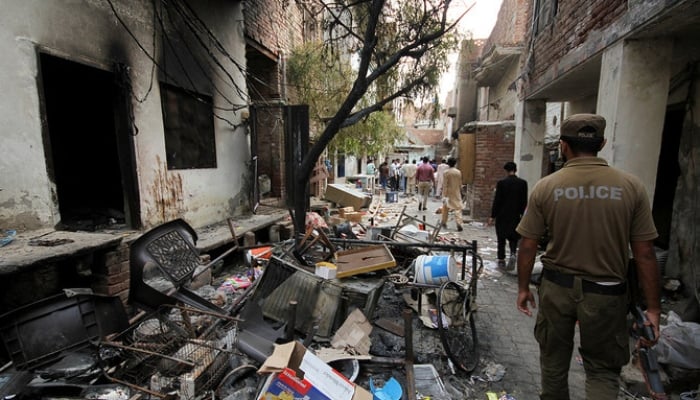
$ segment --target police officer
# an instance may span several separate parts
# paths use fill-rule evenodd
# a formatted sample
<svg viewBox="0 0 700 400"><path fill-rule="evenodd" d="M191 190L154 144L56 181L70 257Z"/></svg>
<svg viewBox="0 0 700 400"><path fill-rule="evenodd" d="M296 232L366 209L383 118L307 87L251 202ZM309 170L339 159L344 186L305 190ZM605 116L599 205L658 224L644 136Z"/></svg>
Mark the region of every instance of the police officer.
<svg viewBox="0 0 700 400"><path fill-rule="evenodd" d="M532 190L527 210L516 231L522 236L517 262L519 287L516 307L529 317L536 303L529 284L539 239L548 232L550 239L541 260L544 268L542 281L538 291L539 309L534 333L540 348L542 399L569 399L568 372L572 353L575 327L578 321L580 336L580 350L586 375L586 399L616 399L619 388L618 378L621 369L629 360L627 323L628 301L627 273L630 246L635 259L639 281L647 303L647 317L653 325L657 339L660 313L659 284L660 276L652 242L657 236L646 191L640 180L633 176L609 166L605 160L596 156L604 144L605 119L594 114L576 114L564 120L561 125L560 146L565 163L562 169L540 180Z"/></svg>

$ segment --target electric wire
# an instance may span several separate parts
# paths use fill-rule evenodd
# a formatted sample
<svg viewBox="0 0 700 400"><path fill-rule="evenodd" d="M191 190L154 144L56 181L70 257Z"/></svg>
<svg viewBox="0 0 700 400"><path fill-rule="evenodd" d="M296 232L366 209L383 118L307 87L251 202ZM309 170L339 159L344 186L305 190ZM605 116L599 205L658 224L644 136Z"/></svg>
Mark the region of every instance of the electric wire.
<svg viewBox="0 0 700 400"><path fill-rule="evenodd" d="M207 72L202 65L198 57L194 56L195 54L194 50L191 48L182 31L178 29L175 29L181 42L187 51L193 56L192 58L202 75L207 76ZM233 107L227 108L219 106L215 108L225 111L235 111L247 107L244 103L243 105L235 103L231 100L219 89L218 85L212 84L215 91ZM170 12L166 13L171 26L175 26L175 23ZM233 88L233 87L226 79L221 79L221 82L225 83L228 87Z"/></svg>
<svg viewBox="0 0 700 400"><path fill-rule="evenodd" d="M204 22L191 7L191 6L182 0L178 1L185 6L177 11L182 15L188 26L193 32L198 31L205 33L219 51L222 54L234 64L238 70L251 80L263 86L272 90L277 90L272 86L252 73L234 59ZM266 105L274 105L267 100L263 94L259 91L255 85L249 85L248 89L258 95L258 101ZM206 45L201 40L200 43L208 52L213 58L214 56ZM189 11L191 17L197 22L196 24L188 19L185 11ZM216 59L216 64L221 68L224 73L229 74ZM250 103L250 97L245 93L240 96L247 99Z"/></svg>
<svg viewBox="0 0 700 400"><path fill-rule="evenodd" d="M237 69L247 77L252 79L264 86L274 90L275 88L251 74L233 58L204 22L188 4L183 1L179 1L180 6L175 2L171 3L182 21L194 36L197 42L204 50L209 57L213 62L215 69L218 69L224 73L233 85L233 87L241 98L245 99L248 104L253 103L249 94L236 85L235 81L230 74L205 42L200 33L205 34L209 40L215 44L216 49L235 65ZM260 103L267 105L274 105L265 99L265 97L257 89L254 85L249 85L248 89L258 94ZM265 111L269 113L270 117L275 117L267 110ZM248 105L240 107L241 109Z"/></svg>
<svg viewBox="0 0 700 400"><path fill-rule="evenodd" d="M152 63L149 80L149 85L147 91L140 99L132 90L131 94L138 103L143 103L146 101L152 90L155 77L155 70L156 66L155 63ZM157 48L157 32L155 23L156 9L156 0L152 0L153 13L154 17L153 22L153 32L152 36L153 50L152 49L153 54L156 54Z"/></svg>
<svg viewBox="0 0 700 400"><path fill-rule="evenodd" d="M167 69L155 59L155 54L150 54L119 14L114 5L112 0L106 0L115 16L115 17L127 33L146 56L164 75L169 80L175 83L179 86L195 99L199 101L203 101L213 107L213 104L205 101L196 93L184 87L177 78L168 73ZM231 121L219 115L212 111L214 117L225 122L234 129L237 129L240 125L235 124ZM154 13L157 11L154 7ZM154 31L156 28L154 24ZM231 79L233 81L232 76Z"/></svg>

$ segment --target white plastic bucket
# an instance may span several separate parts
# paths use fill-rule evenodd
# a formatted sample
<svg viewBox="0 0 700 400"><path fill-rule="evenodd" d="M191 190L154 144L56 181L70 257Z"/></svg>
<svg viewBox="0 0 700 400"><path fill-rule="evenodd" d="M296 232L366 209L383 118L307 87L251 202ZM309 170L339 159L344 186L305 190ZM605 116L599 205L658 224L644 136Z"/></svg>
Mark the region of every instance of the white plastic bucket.
<svg viewBox="0 0 700 400"><path fill-rule="evenodd" d="M458 270L456 261L453 257L448 255L440 256L429 256L421 255L415 258L415 282L419 283L438 284L448 281L456 281L458 278Z"/></svg>

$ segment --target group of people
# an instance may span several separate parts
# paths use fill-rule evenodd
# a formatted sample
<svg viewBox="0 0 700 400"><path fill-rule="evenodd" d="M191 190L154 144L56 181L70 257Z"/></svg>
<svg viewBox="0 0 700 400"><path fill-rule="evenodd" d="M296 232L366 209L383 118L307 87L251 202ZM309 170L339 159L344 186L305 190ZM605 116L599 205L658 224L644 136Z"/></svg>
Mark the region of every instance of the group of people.
<svg viewBox="0 0 700 400"><path fill-rule="evenodd" d="M419 163L415 159L410 163L406 159L402 164L400 159L394 159L390 165L387 159L377 168L372 160L367 163L366 172L370 177L379 172L379 184L385 189L396 191L405 191L406 195L414 195L414 192L418 194L418 211L427 210L427 200L432 195L443 200L441 225L447 227L448 215L452 214L458 231L462 231L462 211L463 206L461 193L462 179L461 173L456 167L457 160L454 158L444 159L438 164L426 156L421 158Z"/></svg>
<svg viewBox="0 0 700 400"><path fill-rule="evenodd" d="M425 163L423 156L418 163L415 159L410 163L407 159L403 161L398 158L391 160L391 162L387 159L378 166L370 159L366 167L366 175L375 176L378 174L379 184L383 189L393 191L402 191L409 195L413 195L417 190L416 172L419 166ZM435 181L431 191L437 198L441 198L443 187L443 176L445 171L449 168L447 159L442 159L439 164L433 159L428 159L427 163L432 169L435 176Z"/></svg>
<svg viewBox="0 0 700 400"><path fill-rule="evenodd" d="M505 244L510 245L510 266L517 262L518 288L516 307L525 315L532 316L534 308L538 305L534 335L540 347L541 399L569 399L568 374L577 326L580 334L580 353L586 375L586 399L618 399L620 370L630 358L627 319L632 285L641 290L646 307L646 316L656 338L645 345L651 345L659 338L660 298L660 274L656 259L653 242L657 235L646 190L640 180L632 175L614 168L597 155L606 143L604 118L595 114L575 114L564 120L561 126L559 146L564 165L560 170L539 180L528 196L527 183L516 176L516 164L510 161L503 166L508 175L497 183L489 224L495 223L498 246L497 253L499 266L505 266ZM542 278L537 288L537 302L530 288L533 268L544 237L546 248L540 258L543 268ZM635 275L638 281L630 281L629 277Z"/></svg>
<svg viewBox="0 0 700 400"><path fill-rule="evenodd" d="M382 189L394 191L408 191L414 189L410 182L411 178L415 177L416 165L415 159L412 164L408 164L408 160L401 162L399 158L392 160L390 164L388 159L382 162L377 168L371 158L367 164L366 171L367 175L374 176L379 172L379 183Z"/></svg>

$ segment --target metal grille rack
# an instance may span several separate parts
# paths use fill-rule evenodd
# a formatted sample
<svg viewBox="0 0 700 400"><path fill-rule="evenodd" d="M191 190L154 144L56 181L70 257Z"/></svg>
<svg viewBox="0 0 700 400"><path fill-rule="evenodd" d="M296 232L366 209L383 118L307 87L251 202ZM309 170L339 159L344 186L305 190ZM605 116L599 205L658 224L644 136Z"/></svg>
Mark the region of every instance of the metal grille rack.
<svg viewBox="0 0 700 400"><path fill-rule="evenodd" d="M168 305L149 315L111 340L102 342L100 354L111 354L112 358L120 361L104 368L106 377L116 383L121 383L148 395L153 399L160 398L194 399L210 390L214 390L221 379L229 370L229 359L233 349L233 343L238 323L234 318L188 307ZM103 360L105 365L109 360Z"/></svg>

